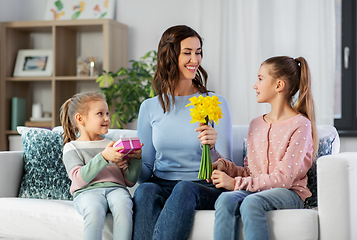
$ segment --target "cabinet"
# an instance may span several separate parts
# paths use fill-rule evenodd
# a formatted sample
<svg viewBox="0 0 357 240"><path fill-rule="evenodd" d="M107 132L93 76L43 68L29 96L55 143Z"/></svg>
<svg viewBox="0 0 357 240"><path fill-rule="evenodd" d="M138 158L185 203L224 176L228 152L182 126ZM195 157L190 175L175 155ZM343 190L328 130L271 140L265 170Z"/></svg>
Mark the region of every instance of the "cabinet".
<svg viewBox="0 0 357 240"><path fill-rule="evenodd" d="M121 67L127 67L128 61L127 45L128 43L128 26L109 19L95 19L91 20L71 20L49 21L30 21L2 22L0 36L0 144L0 150L8 150L8 136L18 134L17 131L11 131L11 99L14 97L26 98L26 121L30 119L32 106L35 97L34 92L39 84L49 90L50 94L46 95L44 101L50 105L50 110L52 117L52 127L60 125L59 113L61 105L74 94L78 92L78 87L84 84L95 85L95 81L96 77L84 76L77 76L77 58L81 56L86 51L92 51L95 57L101 60L101 69L108 71L116 71ZM13 77L13 73L17 55L19 49L40 49L38 48L52 49L53 53L53 66L52 76L46 77ZM83 40L89 40L94 36L96 36L89 46L84 47L81 45Z"/></svg>

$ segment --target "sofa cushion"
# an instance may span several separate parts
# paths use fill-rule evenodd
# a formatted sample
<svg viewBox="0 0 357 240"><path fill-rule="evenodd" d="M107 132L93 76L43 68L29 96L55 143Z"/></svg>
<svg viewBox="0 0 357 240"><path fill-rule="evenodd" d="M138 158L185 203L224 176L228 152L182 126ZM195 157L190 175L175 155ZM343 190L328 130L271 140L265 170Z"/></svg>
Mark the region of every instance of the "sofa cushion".
<svg viewBox="0 0 357 240"><path fill-rule="evenodd" d="M0 221L0 239L3 240L7 239L10 240L28 240L33 239L40 240L76 240L83 239L84 225L83 217L74 209L72 201L62 200L58 200L15 198L0 198L0 210L1 214ZM113 219L111 213L108 213L104 224L102 240L113 240ZM1 238L5 235L5 239Z"/></svg>
<svg viewBox="0 0 357 240"><path fill-rule="evenodd" d="M307 240L318 239L319 231L318 219L319 215L318 211L310 209L288 209L284 210L279 210L269 211L265 214L268 221L268 224L270 239L278 239L301 240ZM215 212L211 210L196 210L193 225L188 240L206 239L213 239L214 222ZM238 239L244 239L243 232L243 227L241 218L239 218L239 235Z"/></svg>
<svg viewBox="0 0 357 240"><path fill-rule="evenodd" d="M71 182L67 174L62 160L63 148L63 141L59 132L40 128L36 128L18 127L18 131L21 135L24 151L24 174L22 179L19 193L19 197L24 198L54 199L73 200L69 190Z"/></svg>

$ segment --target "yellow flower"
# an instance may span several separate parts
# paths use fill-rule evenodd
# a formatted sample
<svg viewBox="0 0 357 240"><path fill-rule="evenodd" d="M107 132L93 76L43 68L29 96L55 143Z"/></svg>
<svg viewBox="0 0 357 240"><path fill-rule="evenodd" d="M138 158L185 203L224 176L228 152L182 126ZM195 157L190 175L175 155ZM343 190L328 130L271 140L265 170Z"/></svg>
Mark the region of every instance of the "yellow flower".
<svg viewBox="0 0 357 240"><path fill-rule="evenodd" d="M217 101L219 100L217 96L213 95L212 97L208 96L204 97L201 94L198 98L195 96L189 99L191 103L187 104L186 107L190 106L194 106L194 108L190 109L192 120L191 119L190 123L202 122L200 123L207 124L210 122L214 121L217 125L219 122L219 118L220 120L223 116L221 109L219 105L221 102ZM208 117L208 123L207 121L206 117L207 119Z"/></svg>
<svg viewBox="0 0 357 240"><path fill-rule="evenodd" d="M195 95L194 97L193 97L189 99L191 102L191 103L186 105L185 107L197 104L199 100L198 99Z"/></svg>
<svg viewBox="0 0 357 240"><path fill-rule="evenodd" d="M212 97L208 96L204 97L201 95L197 98L195 96L189 99L191 103L188 104L184 107L193 106L195 107L190 109L190 114L192 119L189 123L194 123L199 122L207 125L208 123L213 121L218 125L219 121L223 116L220 106L218 105L222 103L218 101L218 97L213 95ZM198 177L200 179L208 179L211 177L212 169L212 164L210 152L210 148L208 144L204 144L202 150L202 154L200 167Z"/></svg>

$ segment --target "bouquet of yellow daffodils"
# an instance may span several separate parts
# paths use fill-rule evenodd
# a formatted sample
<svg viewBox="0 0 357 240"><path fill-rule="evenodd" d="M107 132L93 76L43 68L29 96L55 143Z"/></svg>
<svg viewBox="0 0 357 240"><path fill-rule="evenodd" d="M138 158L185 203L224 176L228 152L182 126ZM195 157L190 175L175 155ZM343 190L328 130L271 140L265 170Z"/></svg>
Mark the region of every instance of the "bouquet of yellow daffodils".
<svg viewBox="0 0 357 240"><path fill-rule="evenodd" d="M212 123L213 121L217 124L219 123L219 119L221 119L223 114L219 105L218 104L222 103L218 101L218 97L214 95L212 97L208 96L204 97L201 94L198 98L195 96L189 99L191 103L185 106L193 106L195 107L190 109L190 114L193 119L189 123L194 123L199 122L205 125L208 125L208 123ZM203 147L200 168L199 172L198 179L210 179L212 172L212 164L210 152L210 147L208 144L204 144Z"/></svg>

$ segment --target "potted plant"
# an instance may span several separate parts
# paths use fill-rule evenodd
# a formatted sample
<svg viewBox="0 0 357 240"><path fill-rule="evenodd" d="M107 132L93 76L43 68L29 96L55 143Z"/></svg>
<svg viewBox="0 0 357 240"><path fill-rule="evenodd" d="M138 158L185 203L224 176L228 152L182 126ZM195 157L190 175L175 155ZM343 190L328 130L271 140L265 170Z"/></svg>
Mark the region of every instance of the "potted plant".
<svg viewBox="0 0 357 240"><path fill-rule="evenodd" d="M116 122L117 128L126 128L128 123L135 121L137 119L141 103L146 99L155 96L154 91L151 86L152 81L156 68L157 55L156 51L150 51L138 60L139 61L131 60L131 67L125 68L120 68L116 73L103 71L103 72L96 80L101 90L106 97L111 116L111 129Z"/></svg>

